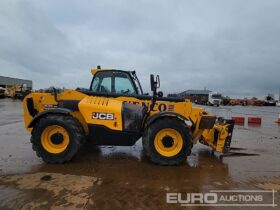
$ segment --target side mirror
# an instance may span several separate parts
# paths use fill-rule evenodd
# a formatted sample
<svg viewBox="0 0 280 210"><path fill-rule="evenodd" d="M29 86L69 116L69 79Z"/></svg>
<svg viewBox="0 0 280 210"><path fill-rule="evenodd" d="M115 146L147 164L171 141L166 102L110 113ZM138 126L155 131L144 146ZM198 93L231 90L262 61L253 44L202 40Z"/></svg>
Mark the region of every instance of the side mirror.
<svg viewBox="0 0 280 210"><path fill-rule="evenodd" d="M160 86L160 79L158 74L156 77L156 84L157 86L155 87L159 88Z"/></svg>
<svg viewBox="0 0 280 210"><path fill-rule="evenodd" d="M155 83L154 76L152 73L150 76L150 81L151 91L154 91L155 87Z"/></svg>
<svg viewBox="0 0 280 210"><path fill-rule="evenodd" d="M152 75L151 73L150 78L151 91L156 91L156 89L160 87L160 82L159 75L156 76L156 81L153 74Z"/></svg>
<svg viewBox="0 0 280 210"><path fill-rule="evenodd" d="M150 110L153 110L154 107L156 102L156 98L157 96L162 97L163 93L160 91L161 93L158 94L157 92L157 88L161 87L160 86L160 82L159 75L156 76L156 81L153 74L150 75L150 80L151 90L153 95L152 96L152 102L150 108Z"/></svg>

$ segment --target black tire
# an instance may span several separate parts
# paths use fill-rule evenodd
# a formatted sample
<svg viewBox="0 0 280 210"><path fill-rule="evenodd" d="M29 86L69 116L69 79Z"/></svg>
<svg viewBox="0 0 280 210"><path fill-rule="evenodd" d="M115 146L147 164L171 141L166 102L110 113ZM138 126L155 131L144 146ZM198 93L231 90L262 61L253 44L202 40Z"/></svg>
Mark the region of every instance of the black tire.
<svg viewBox="0 0 280 210"><path fill-rule="evenodd" d="M191 154L192 145L192 141L190 129L181 121L175 118L166 117L157 120L148 127L144 132L142 139L143 148L145 153L149 158L151 161L157 164L162 165L178 165L185 161L187 156ZM169 157L163 156L159 153L157 151L154 145L154 141L157 133L161 130L166 128L171 128L177 131L181 136L183 140L183 146L179 153L174 156Z"/></svg>
<svg viewBox="0 0 280 210"><path fill-rule="evenodd" d="M85 136L84 131L80 122L72 116L68 115L55 114L51 114L43 117L35 125L32 131L31 141L33 150L36 151L37 156L43 158L44 162L51 163L63 163L71 160L81 147L85 141ZM51 153L44 149L41 142L41 134L43 133L44 129L52 125L57 125L62 127L66 130L69 137L69 144L63 152L55 154Z"/></svg>

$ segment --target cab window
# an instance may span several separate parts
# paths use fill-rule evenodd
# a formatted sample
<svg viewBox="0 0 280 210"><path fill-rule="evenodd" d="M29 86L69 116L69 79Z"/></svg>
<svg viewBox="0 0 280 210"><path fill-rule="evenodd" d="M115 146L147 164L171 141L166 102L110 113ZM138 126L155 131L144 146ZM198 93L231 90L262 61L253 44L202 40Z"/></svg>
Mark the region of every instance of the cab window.
<svg viewBox="0 0 280 210"><path fill-rule="evenodd" d="M107 71L101 71L103 72L99 72L95 75L91 85L91 90L95 92L106 93L114 93L122 95L126 95L135 94L137 93L134 86L130 76L128 73L115 71L115 72L110 71L106 72Z"/></svg>
<svg viewBox="0 0 280 210"><path fill-rule="evenodd" d="M108 77L106 77L104 78L103 79L100 85L100 92L106 92L104 93L112 92L111 88L112 86L112 82L111 84L112 78Z"/></svg>
<svg viewBox="0 0 280 210"><path fill-rule="evenodd" d="M96 74L92 83L91 90L95 92L110 93L112 92L112 73L110 72L100 72Z"/></svg>
<svg viewBox="0 0 280 210"><path fill-rule="evenodd" d="M114 79L115 77L115 93L120 94L125 94L123 95L129 94L136 94L136 92L131 80L128 74L126 73L116 73Z"/></svg>

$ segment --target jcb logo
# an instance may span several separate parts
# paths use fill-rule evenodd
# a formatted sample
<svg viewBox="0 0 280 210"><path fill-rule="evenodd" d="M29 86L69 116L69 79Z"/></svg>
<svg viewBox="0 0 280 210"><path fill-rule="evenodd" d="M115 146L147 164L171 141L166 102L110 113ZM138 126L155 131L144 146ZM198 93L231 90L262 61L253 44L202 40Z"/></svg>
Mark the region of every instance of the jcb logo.
<svg viewBox="0 0 280 210"><path fill-rule="evenodd" d="M99 120L114 120L114 114L112 113L105 113L97 112L93 112L92 115L92 119Z"/></svg>

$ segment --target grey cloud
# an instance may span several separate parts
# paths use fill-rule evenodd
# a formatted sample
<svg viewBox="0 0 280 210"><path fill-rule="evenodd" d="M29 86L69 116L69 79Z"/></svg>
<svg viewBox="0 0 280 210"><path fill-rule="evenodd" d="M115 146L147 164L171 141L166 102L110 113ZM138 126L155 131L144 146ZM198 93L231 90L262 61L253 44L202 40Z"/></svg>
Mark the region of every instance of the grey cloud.
<svg viewBox="0 0 280 210"><path fill-rule="evenodd" d="M0 6L0 69L2 75L30 78L34 81L35 88L47 87L51 85L64 86L71 88L78 86L88 87L91 77L89 70L99 64L103 66L121 69L136 69L145 89L149 91L149 73L161 74L162 90L167 93L192 89L201 89L205 87L232 96L259 96L263 97L268 93L277 93L280 86L279 82L280 46L279 38L280 32L280 25L278 21L280 17L280 2L275 0L268 1L262 0L240 1L242 0L226 1L219 0L211 1L130 1L126 0L116 1L32 1L1 1Z"/></svg>

